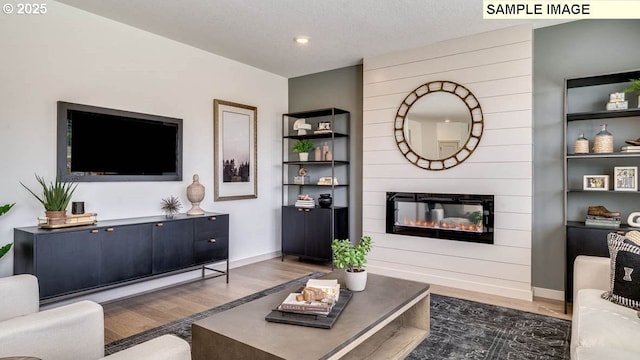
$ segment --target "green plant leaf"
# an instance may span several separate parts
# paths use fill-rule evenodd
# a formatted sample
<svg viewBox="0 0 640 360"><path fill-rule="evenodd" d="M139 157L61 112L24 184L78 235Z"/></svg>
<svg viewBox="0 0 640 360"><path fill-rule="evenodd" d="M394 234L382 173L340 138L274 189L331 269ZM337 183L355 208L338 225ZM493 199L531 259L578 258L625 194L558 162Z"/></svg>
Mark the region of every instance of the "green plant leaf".
<svg viewBox="0 0 640 360"><path fill-rule="evenodd" d="M13 204L7 204L0 206L0 216L1 216L8 212L15 204L16 203L11 203Z"/></svg>
<svg viewBox="0 0 640 360"><path fill-rule="evenodd" d="M1 247L0 248L0 258L2 258L10 249L13 244L11 243L9 243Z"/></svg>
<svg viewBox="0 0 640 360"><path fill-rule="evenodd" d="M32 194L44 207L46 211L64 211L66 210L71 199L71 197L77 186L77 184L58 179L60 177L56 177L55 182L51 182L47 184L44 178L39 176L36 174L35 176L42 189L42 196L38 195L21 182L19 183Z"/></svg>

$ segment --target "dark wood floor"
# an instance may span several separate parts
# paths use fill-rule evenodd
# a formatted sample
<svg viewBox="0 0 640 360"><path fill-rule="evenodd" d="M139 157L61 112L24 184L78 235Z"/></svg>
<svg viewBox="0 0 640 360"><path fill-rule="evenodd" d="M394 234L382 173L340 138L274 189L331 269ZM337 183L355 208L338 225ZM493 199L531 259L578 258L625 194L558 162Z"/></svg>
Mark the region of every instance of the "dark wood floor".
<svg viewBox="0 0 640 360"><path fill-rule="evenodd" d="M230 270L230 280L228 285L223 277L200 280L113 302L103 305L105 314L105 344L208 309L303 276L316 271L325 272L331 271L331 266L298 261L298 257L286 257L283 263L279 257L268 260L236 268ZM567 319L571 316L563 314L563 302L544 299L536 299L532 302L484 294L441 286L432 285L431 289L433 293L469 299Z"/></svg>

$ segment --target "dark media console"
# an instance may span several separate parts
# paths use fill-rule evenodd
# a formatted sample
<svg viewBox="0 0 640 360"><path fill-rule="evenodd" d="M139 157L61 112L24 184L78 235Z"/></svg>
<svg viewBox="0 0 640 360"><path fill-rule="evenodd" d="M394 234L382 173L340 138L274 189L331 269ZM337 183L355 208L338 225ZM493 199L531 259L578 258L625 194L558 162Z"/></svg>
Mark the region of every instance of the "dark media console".
<svg viewBox="0 0 640 360"><path fill-rule="evenodd" d="M122 285L136 281L202 268L203 277L206 269L216 272L216 276L225 275L228 283L229 214L208 213L201 216L176 215L172 220L161 216L103 221L95 225L48 230L32 227L14 228L14 274L31 273L38 278L41 302L49 302L65 297ZM211 269L205 265L226 260L226 271Z"/></svg>

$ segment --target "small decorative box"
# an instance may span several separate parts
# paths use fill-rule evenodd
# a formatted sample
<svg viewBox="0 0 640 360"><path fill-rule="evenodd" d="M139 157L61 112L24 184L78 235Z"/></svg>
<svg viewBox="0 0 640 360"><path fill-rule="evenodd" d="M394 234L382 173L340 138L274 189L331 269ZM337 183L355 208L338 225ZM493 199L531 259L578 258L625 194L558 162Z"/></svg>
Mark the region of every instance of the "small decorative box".
<svg viewBox="0 0 640 360"><path fill-rule="evenodd" d="M309 176L295 176L294 179L294 184L301 185L309 184L310 183Z"/></svg>

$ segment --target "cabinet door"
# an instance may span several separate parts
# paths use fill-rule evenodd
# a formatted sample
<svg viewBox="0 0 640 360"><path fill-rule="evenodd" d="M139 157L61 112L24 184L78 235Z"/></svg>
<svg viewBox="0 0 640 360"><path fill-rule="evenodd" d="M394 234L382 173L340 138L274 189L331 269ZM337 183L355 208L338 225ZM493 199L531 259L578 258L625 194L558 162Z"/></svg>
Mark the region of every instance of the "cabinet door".
<svg viewBox="0 0 640 360"><path fill-rule="evenodd" d="M136 225L109 227L99 229L99 235L101 246L101 284L109 284L141 277L151 274L151 256L152 252L151 233L151 224Z"/></svg>
<svg viewBox="0 0 640 360"><path fill-rule="evenodd" d="M565 297L566 302L572 302L573 292L573 264L577 255L584 255L608 257L609 255L607 240L607 235L612 232L616 232L616 229L597 229L582 227L567 227L566 262Z"/></svg>
<svg viewBox="0 0 640 360"><path fill-rule="evenodd" d="M199 264L221 260L228 259L229 237L229 215L218 215L205 218L201 218L195 219L195 233L193 245L194 251L194 263Z"/></svg>
<svg viewBox="0 0 640 360"><path fill-rule="evenodd" d="M306 250L306 256L311 258L325 260L331 260L331 209L315 208L306 213L305 226Z"/></svg>
<svg viewBox="0 0 640 360"><path fill-rule="evenodd" d="M304 256L306 254L305 249L305 214L311 211L311 209L296 208L292 206L284 206L282 209L282 250L283 254L290 255Z"/></svg>
<svg viewBox="0 0 640 360"><path fill-rule="evenodd" d="M153 233L152 272L155 274L183 268L192 265L193 261L193 223L190 221L168 221L166 222L158 222L153 225Z"/></svg>
<svg viewBox="0 0 640 360"><path fill-rule="evenodd" d="M100 284L100 239L98 234L91 233L88 229L79 231L65 232L36 235L35 250L35 275L38 279L41 299L96 287Z"/></svg>

